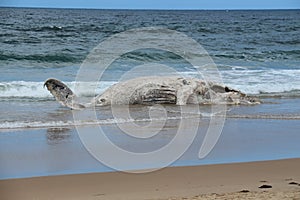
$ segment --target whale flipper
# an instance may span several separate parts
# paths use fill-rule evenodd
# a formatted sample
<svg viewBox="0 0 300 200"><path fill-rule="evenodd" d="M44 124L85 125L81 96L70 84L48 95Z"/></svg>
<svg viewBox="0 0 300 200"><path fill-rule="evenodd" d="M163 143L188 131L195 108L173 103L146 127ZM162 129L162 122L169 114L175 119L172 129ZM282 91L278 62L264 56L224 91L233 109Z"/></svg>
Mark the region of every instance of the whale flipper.
<svg viewBox="0 0 300 200"><path fill-rule="evenodd" d="M76 96L70 88L60 81L56 79L52 78L48 79L47 79L44 84L50 92L56 99L59 102L63 105L73 109L81 109L85 108L85 106L76 102Z"/></svg>

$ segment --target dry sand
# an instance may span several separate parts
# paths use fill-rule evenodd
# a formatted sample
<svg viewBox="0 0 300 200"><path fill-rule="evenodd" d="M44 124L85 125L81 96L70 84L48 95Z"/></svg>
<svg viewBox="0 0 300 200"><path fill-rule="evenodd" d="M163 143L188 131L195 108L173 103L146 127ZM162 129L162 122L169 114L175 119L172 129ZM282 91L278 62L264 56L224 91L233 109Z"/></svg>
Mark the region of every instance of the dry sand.
<svg viewBox="0 0 300 200"><path fill-rule="evenodd" d="M177 167L167 168L154 172L142 174L133 174L118 172L70 175L4 180L0 181L0 200L29 199L90 199L126 200L183 199L296 199L300 199L300 159L289 159L284 160L245 163L213 165L186 167ZM264 185L270 186L273 188L258 188Z"/></svg>

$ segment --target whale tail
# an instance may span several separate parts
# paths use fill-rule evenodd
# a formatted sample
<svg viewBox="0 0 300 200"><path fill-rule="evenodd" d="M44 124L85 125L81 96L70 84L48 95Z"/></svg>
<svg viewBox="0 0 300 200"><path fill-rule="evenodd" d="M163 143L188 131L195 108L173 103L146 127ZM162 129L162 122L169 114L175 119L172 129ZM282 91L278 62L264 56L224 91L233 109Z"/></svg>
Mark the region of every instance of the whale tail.
<svg viewBox="0 0 300 200"><path fill-rule="evenodd" d="M85 108L85 106L77 102L77 97L69 87L67 86L62 82L56 79L52 78L48 79L47 79L44 84L50 92L56 99L56 100L64 106L66 106L72 109L74 109L76 110Z"/></svg>

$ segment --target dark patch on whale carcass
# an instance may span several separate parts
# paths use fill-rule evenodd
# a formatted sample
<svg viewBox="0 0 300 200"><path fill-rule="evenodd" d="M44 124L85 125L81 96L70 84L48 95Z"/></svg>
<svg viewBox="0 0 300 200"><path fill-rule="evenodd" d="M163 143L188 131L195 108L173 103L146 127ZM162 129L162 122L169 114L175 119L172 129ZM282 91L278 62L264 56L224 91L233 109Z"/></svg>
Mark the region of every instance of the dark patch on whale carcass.
<svg viewBox="0 0 300 200"><path fill-rule="evenodd" d="M47 79L44 84L50 92L56 99L59 102L63 105L69 107L73 109L82 109L86 107L82 104L76 103L75 98L76 100L76 96L69 87L60 81L56 79L52 78L48 79Z"/></svg>

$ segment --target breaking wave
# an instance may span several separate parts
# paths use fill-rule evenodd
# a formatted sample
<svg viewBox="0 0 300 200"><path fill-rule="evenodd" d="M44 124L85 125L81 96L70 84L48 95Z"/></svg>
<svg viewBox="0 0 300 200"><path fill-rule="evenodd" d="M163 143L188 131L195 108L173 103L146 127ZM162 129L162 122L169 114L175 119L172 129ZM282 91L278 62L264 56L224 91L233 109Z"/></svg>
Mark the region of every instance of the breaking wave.
<svg viewBox="0 0 300 200"><path fill-rule="evenodd" d="M17 81L13 81L11 82L0 82L0 98L9 98L13 97L22 98L48 98L53 96L50 93L47 89L43 87L44 83L45 82L35 82ZM101 82L100 85L96 91L94 91L89 88L94 88L99 84L90 82L81 83L83 88L85 88L85 90L80 92L78 95L85 96L93 96L94 94L98 94L100 93L110 86L116 82L112 82L109 81L105 82ZM72 90L75 86L75 82L66 82L66 86L67 84Z"/></svg>
<svg viewBox="0 0 300 200"><path fill-rule="evenodd" d="M237 89L247 94L264 97L300 97L300 69L249 69L246 67L234 66L230 66L230 70L223 66L220 72L224 84L232 88ZM0 82L0 98L22 97L31 98L48 98L52 97L48 90L43 87L44 82L11 81L12 82ZM100 83L94 82L86 82L78 83L81 89L78 95L81 96L92 97L103 92L105 90L110 86L116 83L112 81L101 81ZM181 72L185 76L191 76L196 75L196 72ZM74 89L76 83L74 82L65 82L72 89ZM97 88L95 92L92 88Z"/></svg>

